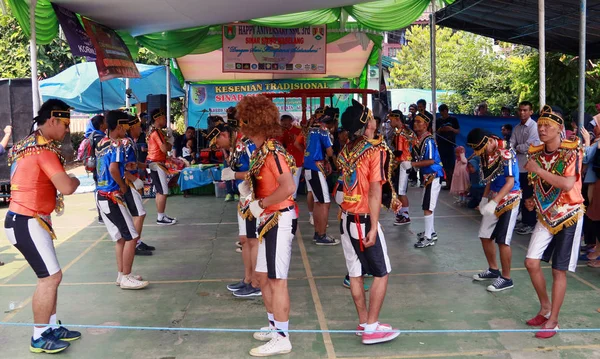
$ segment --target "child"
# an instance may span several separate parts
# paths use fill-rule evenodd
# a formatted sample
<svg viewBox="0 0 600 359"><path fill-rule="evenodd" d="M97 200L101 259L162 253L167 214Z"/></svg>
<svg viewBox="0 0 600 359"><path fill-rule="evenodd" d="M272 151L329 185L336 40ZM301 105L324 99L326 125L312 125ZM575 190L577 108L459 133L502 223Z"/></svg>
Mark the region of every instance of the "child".
<svg viewBox="0 0 600 359"><path fill-rule="evenodd" d="M467 168L469 175L470 183L469 196L469 200L467 206L468 208L475 209L477 208L483 196L484 191L485 187L481 182L480 172L480 160L479 156L476 156L469 160Z"/></svg>
<svg viewBox="0 0 600 359"><path fill-rule="evenodd" d="M182 157L186 160L191 164L195 163L194 159L195 157L194 144L194 140L192 139L188 139L184 148L182 148Z"/></svg>
<svg viewBox="0 0 600 359"><path fill-rule="evenodd" d="M465 148L461 146L458 146L455 151L456 157L455 165L452 180L450 192L453 194L458 196L458 201L454 203L461 205L467 205L467 196L468 188L470 183L469 179L469 175L467 171L467 160L465 156Z"/></svg>

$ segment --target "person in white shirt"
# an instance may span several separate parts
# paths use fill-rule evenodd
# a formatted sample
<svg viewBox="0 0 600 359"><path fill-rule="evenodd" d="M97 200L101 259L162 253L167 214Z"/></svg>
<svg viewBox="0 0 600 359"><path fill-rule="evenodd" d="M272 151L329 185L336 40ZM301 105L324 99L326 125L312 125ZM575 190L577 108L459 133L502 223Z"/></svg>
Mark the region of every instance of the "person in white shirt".
<svg viewBox="0 0 600 359"><path fill-rule="evenodd" d="M523 193L521 205L521 211L522 219L515 229L518 234L525 235L532 233L537 221L536 214L532 198L533 196L533 189L528 182L527 175L527 171L524 167L527 162L527 153L530 145L539 145L540 143L536 122L530 118L533 113L533 104L528 101L524 101L519 104L518 115L520 119L520 123L514 127L510 140L511 147L516 151L519 168L519 180Z"/></svg>

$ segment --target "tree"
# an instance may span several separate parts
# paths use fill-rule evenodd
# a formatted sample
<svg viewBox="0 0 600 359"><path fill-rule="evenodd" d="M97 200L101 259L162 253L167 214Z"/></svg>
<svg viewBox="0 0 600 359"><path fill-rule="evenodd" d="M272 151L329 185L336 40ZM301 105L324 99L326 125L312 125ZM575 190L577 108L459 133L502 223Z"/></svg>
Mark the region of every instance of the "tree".
<svg viewBox="0 0 600 359"><path fill-rule="evenodd" d="M437 70L436 74L437 86L438 90L446 90L452 92L442 97L442 101L448 105L453 112L466 113L472 113L475 106L483 101L487 101L489 110L493 113L500 113L501 106L513 105L518 97L511 92L512 79L507 60L502 52L494 52L492 47L493 43L491 39L465 32L457 31L447 28L437 28L436 39ZM397 87L427 89L431 87L430 44L429 27L413 26L406 31L407 44L397 54L398 63L393 67L390 74L392 86Z"/></svg>

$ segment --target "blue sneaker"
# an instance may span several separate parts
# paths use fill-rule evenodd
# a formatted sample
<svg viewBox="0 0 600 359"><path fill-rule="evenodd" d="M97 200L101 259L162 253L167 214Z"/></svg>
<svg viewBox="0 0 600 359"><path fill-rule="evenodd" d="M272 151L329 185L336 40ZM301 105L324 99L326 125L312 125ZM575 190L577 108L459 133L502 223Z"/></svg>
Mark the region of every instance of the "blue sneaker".
<svg viewBox="0 0 600 359"><path fill-rule="evenodd" d="M333 246L337 245L341 243L339 239L334 238L324 234L316 239L315 243L316 245L325 246Z"/></svg>
<svg viewBox="0 0 600 359"><path fill-rule="evenodd" d="M227 289L232 292L235 292L246 287L246 284L243 279L239 281L239 282L227 285Z"/></svg>
<svg viewBox="0 0 600 359"><path fill-rule="evenodd" d="M247 298L251 297L262 296L261 288L257 288L253 287L251 283L247 283L245 287L236 291L231 294L236 297Z"/></svg>
<svg viewBox="0 0 600 359"><path fill-rule="evenodd" d="M343 282L343 286L346 288L350 288L350 278L348 274L347 274L344 279ZM364 290L365 292L369 291L370 287L367 283L364 283Z"/></svg>
<svg viewBox="0 0 600 359"><path fill-rule="evenodd" d="M477 281L494 280L500 277L501 276L501 272L497 269L491 269L489 268L484 271L480 273L473 275L473 279Z"/></svg>
<svg viewBox="0 0 600 359"><path fill-rule="evenodd" d="M62 340L63 341L73 341L78 339L81 338L81 333L77 331L73 331L66 329L68 328L63 327L61 322L60 320L58 321L59 327L54 329L54 336L58 339Z"/></svg>
<svg viewBox="0 0 600 359"><path fill-rule="evenodd" d="M514 286L512 279L508 279L501 276L499 276L493 283L493 284L487 287L487 291L493 292L497 292L513 288Z"/></svg>
<svg viewBox="0 0 600 359"><path fill-rule="evenodd" d="M42 333L41 337L36 340L34 340L32 336L30 347L30 351L33 353L47 353L51 354L58 353L68 348L70 345L69 343L61 340L54 335L54 331L51 327Z"/></svg>

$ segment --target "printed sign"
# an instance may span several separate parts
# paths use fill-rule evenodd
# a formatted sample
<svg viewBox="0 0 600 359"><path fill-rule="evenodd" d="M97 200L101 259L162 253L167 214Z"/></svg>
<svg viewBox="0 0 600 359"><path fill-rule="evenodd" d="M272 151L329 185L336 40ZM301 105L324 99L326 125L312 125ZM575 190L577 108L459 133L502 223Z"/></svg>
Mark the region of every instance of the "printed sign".
<svg viewBox="0 0 600 359"><path fill-rule="evenodd" d="M115 78L140 78L141 76L136 66L126 45L117 33L112 29L83 17L84 26L96 50L96 64L101 82Z"/></svg>
<svg viewBox="0 0 600 359"><path fill-rule="evenodd" d="M236 105L244 96L253 94L288 92L292 90L304 89L351 88L351 83L347 80L332 81L322 80L277 80L273 81L255 81L242 83L220 84L196 84L189 86L188 125L198 128L207 128L207 115L217 115L225 117L227 108ZM275 98L274 101L280 112L288 112L299 118L302 116L301 98ZM333 96L333 106L339 108L341 114L348 107L353 95L342 94ZM307 101L307 113L319 107L320 101L317 97ZM330 107L330 99L326 97L326 105Z"/></svg>
<svg viewBox="0 0 600 359"><path fill-rule="evenodd" d="M277 28L240 23L222 25L223 35L223 72L264 73L309 74L326 74L326 25L310 26L295 28Z"/></svg>
<svg viewBox="0 0 600 359"><path fill-rule="evenodd" d="M77 56L86 57L90 61L94 61L96 58L96 51L90 38L79 21L75 13L56 4L52 3L55 13L71 49L72 56Z"/></svg>

